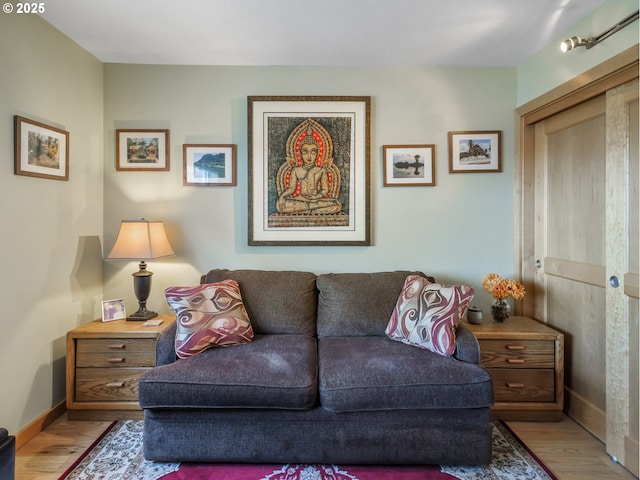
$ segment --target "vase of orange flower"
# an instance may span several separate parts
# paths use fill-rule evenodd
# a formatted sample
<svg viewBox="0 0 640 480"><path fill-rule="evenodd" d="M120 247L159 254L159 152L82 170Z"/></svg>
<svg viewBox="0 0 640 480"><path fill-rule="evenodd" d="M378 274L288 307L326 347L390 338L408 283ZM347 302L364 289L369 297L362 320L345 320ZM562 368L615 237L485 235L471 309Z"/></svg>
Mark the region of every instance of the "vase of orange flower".
<svg viewBox="0 0 640 480"><path fill-rule="evenodd" d="M504 279L498 274L492 273L485 276L481 282L484 289L493 295L494 301L491 308L493 316L495 322L503 323L508 320L510 313L510 306L506 298L512 297L516 300L521 300L525 294L525 290L522 284L513 279Z"/></svg>

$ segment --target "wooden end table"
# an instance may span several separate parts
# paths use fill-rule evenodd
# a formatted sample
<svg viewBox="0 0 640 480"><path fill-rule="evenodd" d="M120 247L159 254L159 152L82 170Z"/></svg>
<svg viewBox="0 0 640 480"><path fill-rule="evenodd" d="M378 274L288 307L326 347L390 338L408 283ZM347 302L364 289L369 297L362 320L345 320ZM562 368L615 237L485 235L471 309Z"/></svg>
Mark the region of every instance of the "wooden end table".
<svg viewBox="0 0 640 480"><path fill-rule="evenodd" d="M66 366L66 403L69 420L101 420L142 419L143 414L138 401L138 379L146 371L156 365L156 343L159 336L175 319L175 315L161 315L151 320L163 320L159 326L144 326L142 321L132 321L120 320L105 322L96 320L68 332L67 337Z"/></svg>
<svg viewBox="0 0 640 480"><path fill-rule="evenodd" d="M506 420L521 420L556 421L562 418L564 394L564 338L563 334L542 323L527 317L519 316L512 316L504 323L497 323L486 316L481 325L469 324L465 319L465 326L469 328L479 341L481 354L481 365L487 368L493 378L495 401L492 411L494 418Z"/></svg>

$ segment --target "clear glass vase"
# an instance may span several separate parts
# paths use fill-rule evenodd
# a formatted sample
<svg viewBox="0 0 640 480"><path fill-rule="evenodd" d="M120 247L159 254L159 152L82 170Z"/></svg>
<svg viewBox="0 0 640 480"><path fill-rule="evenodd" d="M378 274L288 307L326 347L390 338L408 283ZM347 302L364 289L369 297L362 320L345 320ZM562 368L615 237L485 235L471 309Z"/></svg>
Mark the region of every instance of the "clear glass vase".
<svg viewBox="0 0 640 480"><path fill-rule="evenodd" d="M506 299L495 299L491 307L492 314L495 322L499 323L503 323L507 321L510 315L511 309L509 304Z"/></svg>

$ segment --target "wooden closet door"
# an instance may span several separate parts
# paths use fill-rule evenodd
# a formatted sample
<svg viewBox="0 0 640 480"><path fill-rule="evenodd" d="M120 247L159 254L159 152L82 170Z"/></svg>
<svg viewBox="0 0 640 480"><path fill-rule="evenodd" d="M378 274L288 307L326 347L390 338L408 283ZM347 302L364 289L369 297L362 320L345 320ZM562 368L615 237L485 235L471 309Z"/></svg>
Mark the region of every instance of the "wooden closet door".
<svg viewBox="0 0 640 480"><path fill-rule="evenodd" d="M605 443L608 454L638 475L638 277L639 232L638 227L638 83L637 79L535 123L534 188L534 297L533 304L534 316L565 332L565 381L569 414Z"/></svg>
<svg viewBox="0 0 640 480"><path fill-rule="evenodd" d="M607 315L607 431L606 439L607 452L638 476L638 367L640 360L638 355L639 279L639 235L638 224L640 212L639 205L639 169L638 150L639 140L638 80L607 91L607 205L606 212L607 226L606 257L608 286L606 299Z"/></svg>
<svg viewBox="0 0 640 480"><path fill-rule="evenodd" d="M605 440L606 382L606 258L605 250L606 228L606 98L604 94L535 123L535 151L534 262L534 316L565 333L565 371L566 401L570 414L603 441Z"/></svg>

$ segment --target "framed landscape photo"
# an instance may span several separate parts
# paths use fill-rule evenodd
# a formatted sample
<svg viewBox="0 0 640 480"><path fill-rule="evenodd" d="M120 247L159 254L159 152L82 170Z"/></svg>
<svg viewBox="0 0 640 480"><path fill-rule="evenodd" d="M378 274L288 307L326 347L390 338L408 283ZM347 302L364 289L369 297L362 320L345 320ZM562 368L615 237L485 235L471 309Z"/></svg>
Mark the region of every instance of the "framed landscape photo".
<svg viewBox="0 0 640 480"><path fill-rule="evenodd" d="M169 150L169 129L163 129L159 130L153 129L116 129L116 170L121 171L169 171L170 167Z"/></svg>
<svg viewBox="0 0 640 480"><path fill-rule="evenodd" d="M236 145L228 144L215 145L213 144L183 144L183 185L188 186L236 186Z"/></svg>
<svg viewBox="0 0 640 480"><path fill-rule="evenodd" d="M69 132L46 124L15 115L14 120L14 174L21 175L67 181L69 177Z"/></svg>
<svg viewBox="0 0 640 480"><path fill-rule="evenodd" d="M454 131L449 133L450 173L502 172L501 151L501 131Z"/></svg>
<svg viewBox="0 0 640 480"><path fill-rule="evenodd" d="M425 144L423 145L383 145L383 154L384 186L435 186L435 145L431 144Z"/></svg>
<svg viewBox="0 0 640 480"><path fill-rule="evenodd" d="M366 96L249 96L248 101L249 194L248 245L370 245L370 203L369 196L370 166L370 97Z"/></svg>
<svg viewBox="0 0 640 480"><path fill-rule="evenodd" d="M102 321L105 322L123 319L127 318L126 317L126 312L125 303L124 299L115 299L113 300L108 300L102 301Z"/></svg>

